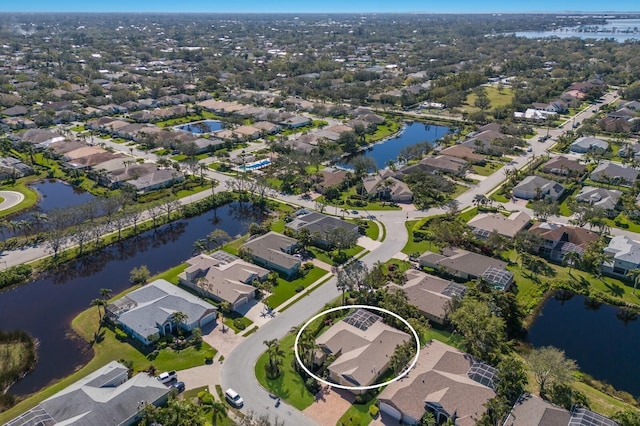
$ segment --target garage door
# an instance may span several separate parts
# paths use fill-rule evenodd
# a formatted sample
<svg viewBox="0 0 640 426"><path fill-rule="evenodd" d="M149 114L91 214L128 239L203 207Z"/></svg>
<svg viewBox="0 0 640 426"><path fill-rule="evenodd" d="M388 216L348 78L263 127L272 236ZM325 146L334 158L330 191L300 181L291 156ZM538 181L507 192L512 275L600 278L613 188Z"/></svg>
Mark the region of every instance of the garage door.
<svg viewBox="0 0 640 426"><path fill-rule="evenodd" d="M383 402L380 402L379 409L384 413L399 421L401 420L402 415L400 411L388 404Z"/></svg>

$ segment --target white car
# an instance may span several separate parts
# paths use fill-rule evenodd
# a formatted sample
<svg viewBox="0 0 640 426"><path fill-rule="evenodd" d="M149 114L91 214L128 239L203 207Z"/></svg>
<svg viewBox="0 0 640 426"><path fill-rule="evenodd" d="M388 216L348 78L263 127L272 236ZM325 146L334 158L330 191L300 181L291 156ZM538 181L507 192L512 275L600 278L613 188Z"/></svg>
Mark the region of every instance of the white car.
<svg viewBox="0 0 640 426"><path fill-rule="evenodd" d="M240 408L242 407L244 402L243 401L242 397L235 391L230 388L225 391L225 398L232 406L236 408Z"/></svg>
<svg viewBox="0 0 640 426"><path fill-rule="evenodd" d="M176 371L170 371L168 372L164 372L157 376L157 378L161 383L166 384L170 383L175 380L177 380L177 375Z"/></svg>

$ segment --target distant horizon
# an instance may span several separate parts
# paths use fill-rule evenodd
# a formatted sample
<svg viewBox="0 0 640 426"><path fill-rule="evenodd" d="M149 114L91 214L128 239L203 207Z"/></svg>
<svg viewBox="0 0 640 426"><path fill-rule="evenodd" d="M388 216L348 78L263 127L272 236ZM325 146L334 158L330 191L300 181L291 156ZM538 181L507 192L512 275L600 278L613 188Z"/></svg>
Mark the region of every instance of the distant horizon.
<svg viewBox="0 0 640 426"><path fill-rule="evenodd" d="M283 14L402 14L545 14L561 13L580 14L601 14L640 13L637 0L621 0L615 3L615 9L604 11L602 2L593 0L566 0L560 1L538 0L533 7L529 2L515 2L504 0L488 0L481 2L473 0L456 0L449 2L434 2L427 0L401 0L394 2L383 0L352 0L348 2L333 0L326 0L322 2L302 2L294 0L239 0L222 4L213 4L206 0L137 0L113 0L106 2L91 2L84 0L28 0L24 2L1 2L0 13L162 13L210 13L227 14L231 13L244 14L258 13Z"/></svg>

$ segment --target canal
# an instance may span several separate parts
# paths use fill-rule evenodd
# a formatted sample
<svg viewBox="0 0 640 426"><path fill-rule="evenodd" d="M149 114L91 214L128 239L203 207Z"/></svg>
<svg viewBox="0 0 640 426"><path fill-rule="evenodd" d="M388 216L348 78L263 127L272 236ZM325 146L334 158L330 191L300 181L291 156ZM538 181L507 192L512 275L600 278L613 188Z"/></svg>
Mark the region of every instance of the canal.
<svg viewBox="0 0 640 426"><path fill-rule="evenodd" d="M636 396L640 396L640 368L636 355L640 352L640 324L638 317L620 308L595 302L583 296L559 293L554 297L549 298L529 332L529 340L534 347L551 346L564 350L567 356L577 361L580 370L601 381L609 383L617 389L626 391Z"/></svg>
<svg viewBox="0 0 640 426"><path fill-rule="evenodd" d="M262 221L259 211L247 203L232 203L199 216L165 225L156 231L150 231L69 264L64 269L25 285L0 293L0 323L4 330L23 329L39 340L39 360L35 369L23 379L10 388L10 392L17 395L31 394L52 382L68 375L88 362L92 356L91 348L82 340L74 336L70 324L75 315L89 307L92 300L98 297L100 288L110 288L114 295L130 286L128 273L134 268L145 264L153 275L184 262L192 255L194 242L217 228L223 229L232 237L247 232L250 223Z"/></svg>

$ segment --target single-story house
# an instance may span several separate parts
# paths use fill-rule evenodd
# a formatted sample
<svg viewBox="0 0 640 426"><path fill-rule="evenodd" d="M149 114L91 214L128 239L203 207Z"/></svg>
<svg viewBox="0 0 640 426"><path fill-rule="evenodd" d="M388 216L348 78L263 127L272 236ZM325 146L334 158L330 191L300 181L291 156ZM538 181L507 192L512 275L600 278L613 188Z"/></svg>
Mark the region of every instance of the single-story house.
<svg viewBox="0 0 640 426"><path fill-rule="evenodd" d="M161 407L167 400L171 389L144 371L130 378L128 376L128 368L119 362L111 362L70 385L4 425L7 426L60 425L116 425L127 426L139 423L143 413L141 402Z"/></svg>
<svg viewBox="0 0 640 426"><path fill-rule="evenodd" d="M388 289L395 291L403 291L407 297L410 304L416 307L428 320L443 325L445 322L449 303L453 297L462 298L469 288L464 285L440 278L415 269L410 269L405 272L406 282L401 286L394 284L389 284Z"/></svg>
<svg viewBox="0 0 640 426"><path fill-rule="evenodd" d="M612 426L618 426L618 423L602 415L576 405L569 411L561 407L552 404L537 396L526 393L519 397L509 414L502 425L505 426Z"/></svg>
<svg viewBox="0 0 640 426"><path fill-rule="evenodd" d="M580 176L585 173L587 167L576 160L572 160L566 157L562 156L558 156L552 158L545 163L542 168L543 171L549 173L565 176Z"/></svg>
<svg viewBox="0 0 640 426"><path fill-rule="evenodd" d="M278 124L280 124L288 128L293 129L303 127L311 124L312 120L309 118L304 116L300 116L296 115L297 116L290 117L283 120Z"/></svg>
<svg viewBox="0 0 640 426"><path fill-rule="evenodd" d="M318 181L315 185L315 191L321 194L324 194L327 188L334 186L339 185L343 183L347 175L347 171L339 169L327 168L319 171L319 177Z"/></svg>
<svg viewBox="0 0 640 426"><path fill-rule="evenodd" d="M237 257L222 251L217 251L209 255L201 254L187 260L188 267L178 276L181 284L195 290L204 297L208 297L217 301L230 303L233 310L237 310L255 298L256 288L253 284L255 280L263 280L269 275L269 270L247 262Z"/></svg>
<svg viewBox="0 0 640 426"><path fill-rule="evenodd" d="M196 153L199 154L211 151L213 151L219 147L223 146L226 142L221 139L217 138L198 138L192 142L197 147Z"/></svg>
<svg viewBox="0 0 640 426"><path fill-rule="evenodd" d="M602 271L609 274L620 277L624 277L631 270L640 268L640 242L631 239L626 236L615 236L610 240L609 244L604 250L604 254L608 256L609 260L603 263L602 267Z"/></svg>
<svg viewBox="0 0 640 426"><path fill-rule="evenodd" d="M157 170L157 165L150 163L132 163L112 171L100 172L100 164L95 167L98 182L102 185L112 188L117 188L124 182L137 179L143 176L149 175Z"/></svg>
<svg viewBox="0 0 640 426"><path fill-rule="evenodd" d="M329 372L329 381L346 386L367 386L372 384L388 370L391 358L397 346L411 340L411 336L384 323L382 317L364 309L358 309L331 327L318 337L316 341L322 352L318 351L315 361L320 365L329 355L337 358L327 368Z"/></svg>
<svg viewBox="0 0 640 426"><path fill-rule="evenodd" d="M403 424L418 425L425 412L433 413L438 424L442 424L448 419L454 419L456 426L473 426L486 410L485 404L495 396L494 376L496 372L494 368L473 357L439 341L431 340L420 351L416 365L403 378L388 385L378 396L380 411L384 414Z"/></svg>
<svg viewBox="0 0 640 426"><path fill-rule="evenodd" d="M7 157L0 157L0 180L23 177L29 175L33 173L33 169L32 167L13 157Z"/></svg>
<svg viewBox="0 0 640 426"><path fill-rule="evenodd" d="M594 206L600 207L606 210L611 211L615 210L618 205L619 200L622 195L622 191L614 189L608 189L599 187L585 186L581 190L576 196L577 201L588 203Z"/></svg>
<svg viewBox="0 0 640 426"><path fill-rule="evenodd" d="M440 153L447 156L460 158L472 163L476 164L480 164L485 162L486 158L484 155L475 153L473 148L457 144L443 149L440 152Z"/></svg>
<svg viewBox="0 0 640 426"><path fill-rule="evenodd" d="M603 162L598 165L590 175L591 179L598 182L606 182L629 186L633 184L637 178L638 174L638 170L631 166L610 162Z"/></svg>
<svg viewBox="0 0 640 426"><path fill-rule="evenodd" d="M478 214L466 223L479 238L486 238L494 231L507 238L513 239L517 233L529 226L531 218L527 213L523 212L511 213L508 217L498 213L486 213Z"/></svg>
<svg viewBox="0 0 640 426"><path fill-rule="evenodd" d="M45 148L51 144L55 142L64 141L65 137L53 131L44 129L29 129L23 133L20 137L20 142L25 143L29 143L33 145L37 148Z"/></svg>
<svg viewBox="0 0 640 426"><path fill-rule="evenodd" d="M628 157L633 158L640 156L640 143L636 143L634 144L621 147L618 151L618 156L624 158Z"/></svg>
<svg viewBox="0 0 640 426"><path fill-rule="evenodd" d="M528 176L515 186L512 190L513 196L523 199L548 198L555 201L564 193L564 186L554 181L538 176Z"/></svg>
<svg viewBox="0 0 640 426"><path fill-rule="evenodd" d="M417 163L417 164L405 167L401 170L404 174L409 173L413 170L417 169L424 170L430 173L436 173L440 172L457 176L463 176L468 168L468 164L466 160L456 157L445 155L439 155L437 156L428 156Z"/></svg>
<svg viewBox="0 0 640 426"><path fill-rule="evenodd" d="M260 130L261 131L265 134L273 135L274 134L278 133L282 128L282 127L276 124L266 121L258 121L260 122L253 123L252 126L253 127Z"/></svg>
<svg viewBox="0 0 640 426"><path fill-rule="evenodd" d="M441 255L428 251L418 258L420 266L425 267L430 267L444 272L452 276L465 280L470 280L483 277L492 285L503 290L508 290L513 281L513 274L506 270L507 263L503 261L459 248L444 248Z"/></svg>
<svg viewBox="0 0 640 426"><path fill-rule="evenodd" d="M337 228L341 229L345 233L350 232L359 235L359 229L357 224L345 221L339 218L315 212L311 212L297 217L285 225L296 232L304 228L309 229L310 233L315 239L315 244L325 247L329 247L329 242L327 238L328 234Z"/></svg>
<svg viewBox="0 0 640 426"><path fill-rule="evenodd" d="M168 169L159 169L133 180L127 181L127 184L133 186L137 192L144 193L152 191L157 189L171 186L176 183L180 182L184 180L184 175L177 171Z"/></svg>
<svg viewBox="0 0 640 426"><path fill-rule="evenodd" d="M565 255L569 252L576 252L581 254L588 243L595 241L599 238L598 234L581 227L570 226L549 222L537 222L528 230L540 237L542 241L540 247L533 248L535 252L542 256L558 263L563 262Z"/></svg>
<svg viewBox="0 0 640 426"><path fill-rule="evenodd" d="M584 136L579 138L570 145L570 151L578 153L586 153L592 151L598 151L603 152L607 151L609 147L609 143L603 140L597 138Z"/></svg>
<svg viewBox="0 0 640 426"><path fill-rule="evenodd" d="M368 176L363 179L363 186L368 195L374 197L392 201L398 203L410 203L413 198L413 194L407 184L393 176L383 177L380 173L372 176Z"/></svg>
<svg viewBox="0 0 640 426"><path fill-rule="evenodd" d="M249 255L254 263L281 273L290 278L294 276L299 270L301 263L300 259L292 255L297 247L298 243L296 239L272 231L251 239L242 245L241 249Z"/></svg>
<svg viewBox="0 0 640 426"><path fill-rule="evenodd" d="M164 280L160 279L152 282L126 295L107 306L106 311L107 316L129 334L146 345L151 344L151 336L161 336L170 333L177 327L190 331L215 321L217 308L192 294ZM186 319L183 323L175 324L172 319L172 313L181 312L186 315Z"/></svg>

